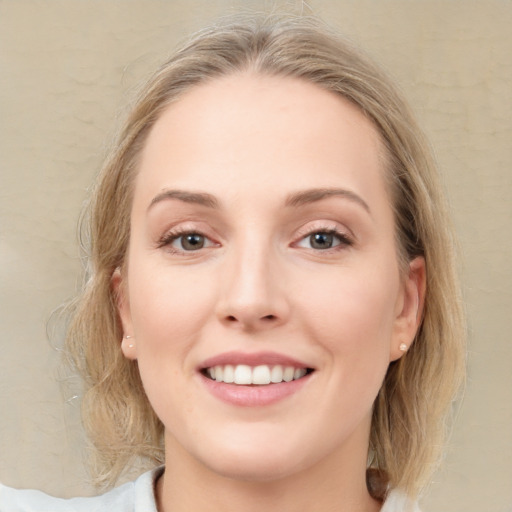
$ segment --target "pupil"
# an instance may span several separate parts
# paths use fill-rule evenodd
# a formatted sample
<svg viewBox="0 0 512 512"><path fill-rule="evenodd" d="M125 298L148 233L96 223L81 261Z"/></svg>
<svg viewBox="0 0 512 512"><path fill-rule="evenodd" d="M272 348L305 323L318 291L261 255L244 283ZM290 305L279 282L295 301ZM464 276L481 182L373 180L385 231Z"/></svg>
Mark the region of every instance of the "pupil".
<svg viewBox="0 0 512 512"><path fill-rule="evenodd" d="M316 249L327 249L332 247L333 241L333 235L328 233L316 233L310 236L310 242L312 247Z"/></svg>
<svg viewBox="0 0 512 512"><path fill-rule="evenodd" d="M187 250L196 250L201 249L204 245L204 236L197 234L190 234L182 237L182 247Z"/></svg>

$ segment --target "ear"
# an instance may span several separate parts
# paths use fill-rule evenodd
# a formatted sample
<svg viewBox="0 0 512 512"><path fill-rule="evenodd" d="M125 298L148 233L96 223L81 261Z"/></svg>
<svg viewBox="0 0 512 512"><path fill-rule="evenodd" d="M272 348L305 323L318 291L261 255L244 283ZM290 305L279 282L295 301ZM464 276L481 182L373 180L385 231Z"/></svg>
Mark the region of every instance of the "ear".
<svg viewBox="0 0 512 512"><path fill-rule="evenodd" d="M416 257L409 263L408 274L404 278L402 285L402 290L397 304L394 328L394 333L390 350L390 362L399 359L410 347L413 342L422 320L423 311L426 289L426 269L424 257Z"/></svg>
<svg viewBox="0 0 512 512"><path fill-rule="evenodd" d="M136 360L137 358L136 341L133 335L133 330L127 286L121 269L118 266L111 277L111 287L116 304L123 331L123 336L121 342L121 349L125 357L131 360Z"/></svg>

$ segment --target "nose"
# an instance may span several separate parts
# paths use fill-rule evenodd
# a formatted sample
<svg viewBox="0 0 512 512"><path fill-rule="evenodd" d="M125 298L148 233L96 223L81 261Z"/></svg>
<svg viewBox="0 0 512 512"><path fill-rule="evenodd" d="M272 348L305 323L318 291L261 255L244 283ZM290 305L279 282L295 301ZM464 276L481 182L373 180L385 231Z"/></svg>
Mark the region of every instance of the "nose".
<svg viewBox="0 0 512 512"><path fill-rule="evenodd" d="M226 261L220 280L220 297L218 302L217 313L218 319L226 326L246 331L258 331L272 328L286 323L290 314L290 306L286 290L286 281L277 256L270 251L262 249L258 251L250 250L245 250Z"/></svg>

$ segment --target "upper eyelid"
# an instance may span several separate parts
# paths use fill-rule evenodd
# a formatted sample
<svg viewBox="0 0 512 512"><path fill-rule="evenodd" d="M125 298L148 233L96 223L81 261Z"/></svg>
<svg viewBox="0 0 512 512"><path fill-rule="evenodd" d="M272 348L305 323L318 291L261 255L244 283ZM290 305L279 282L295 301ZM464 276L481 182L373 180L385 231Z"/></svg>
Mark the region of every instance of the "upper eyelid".
<svg viewBox="0 0 512 512"><path fill-rule="evenodd" d="M229 225L222 219L217 216L206 216L203 214L194 214L192 215L179 213L175 216L165 216L160 220L155 220L154 225L155 237L157 232L163 233L176 232L196 232L209 237L218 238L222 235L227 235L230 231Z"/></svg>
<svg viewBox="0 0 512 512"><path fill-rule="evenodd" d="M313 221L306 224L300 227L297 231L296 239L299 239L303 237L307 236L316 232L323 232L321 231L336 233L344 236L352 240L356 240L354 233L350 229L336 221L331 221L322 220L318 221Z"/></svg>
<svg viewBox="0 0 512 512"><path fill-rule="evenodd" d="M169 226L164 229L162 237L169 235L175 235L179 236L185 234L192 233L196 233L211 238L212 234L211 233L212 229L207 227L204 221L199 222L194 220L187 220L173 223Z"/></svg>

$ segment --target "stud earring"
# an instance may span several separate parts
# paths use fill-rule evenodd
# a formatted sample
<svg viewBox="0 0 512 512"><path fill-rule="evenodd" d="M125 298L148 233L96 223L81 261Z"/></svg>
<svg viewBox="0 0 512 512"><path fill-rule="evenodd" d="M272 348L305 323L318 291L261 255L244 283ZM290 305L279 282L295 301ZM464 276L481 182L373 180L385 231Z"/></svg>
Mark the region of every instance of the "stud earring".
<svg viewBox="0 0 512 512"><path fill-rule="evenodd" d="M407 351L408 347L405 343L401 343L403 344L400 344L399 349L400 351L405 352Z"/></svg>
<svg viewBox="0 0 512 512"><path fill-rule="evenodd" d="M132 339L132 336L128 335L125 335L124 338L125 339L127 340ZM128 346L128 348L133 348L134 346L133 342L132 344L131 342Z"/></svg>

